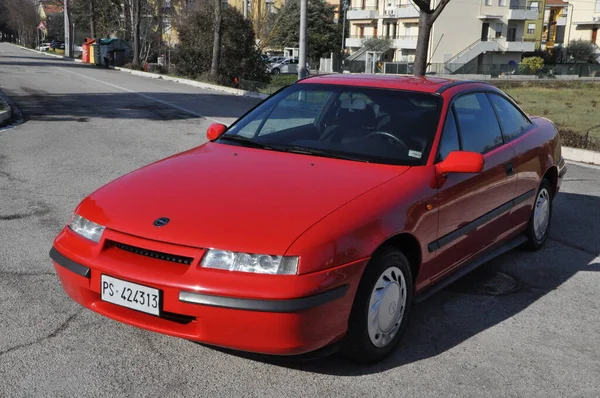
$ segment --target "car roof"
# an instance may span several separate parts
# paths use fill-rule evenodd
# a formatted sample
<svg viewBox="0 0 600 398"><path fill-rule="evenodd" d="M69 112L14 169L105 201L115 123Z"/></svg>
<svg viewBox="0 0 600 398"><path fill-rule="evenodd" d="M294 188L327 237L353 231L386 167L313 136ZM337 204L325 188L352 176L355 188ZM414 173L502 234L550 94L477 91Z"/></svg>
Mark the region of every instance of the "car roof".
<svg viewBox="0 0 600 398"><path fill-rule="evenodd" d="M296 82L299 84L327 84L357 86L369 87L386 88L427 93L439 93L450 87L461 84L473 83L475 84L484 82L433 77L427 76L423 77L399 75L381 74L328 74L311 76Z"/></svg>

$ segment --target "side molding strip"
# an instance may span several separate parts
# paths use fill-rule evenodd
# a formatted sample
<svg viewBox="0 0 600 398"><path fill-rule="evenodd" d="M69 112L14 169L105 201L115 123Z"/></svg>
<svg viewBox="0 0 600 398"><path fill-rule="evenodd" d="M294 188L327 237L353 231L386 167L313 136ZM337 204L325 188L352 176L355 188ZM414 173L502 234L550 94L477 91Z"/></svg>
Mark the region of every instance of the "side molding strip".
<svg viewBox="0 0 600 398"><path fill-rule="evenodd" d="M535 195L536 191L532 189L508 202L498 207L478 218L466 225L443 236L435 241L431 242L428 246L428 251L433 252L447 245L478 228L482 225L490 221L511 210L515 206L527 200Z"/></svg>

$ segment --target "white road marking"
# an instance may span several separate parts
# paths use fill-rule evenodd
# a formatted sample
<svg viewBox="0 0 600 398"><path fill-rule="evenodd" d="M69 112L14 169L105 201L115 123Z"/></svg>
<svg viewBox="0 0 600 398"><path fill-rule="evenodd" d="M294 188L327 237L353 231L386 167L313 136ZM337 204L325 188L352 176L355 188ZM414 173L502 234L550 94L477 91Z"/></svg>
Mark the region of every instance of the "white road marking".
<svg viewBox="0 0 600 398"><path fill-rule="evenodd" d="M140 93L134 90L132 90L104 81L90 77L90 76L71 71L67 69L60 67L55 67L55 68L68 73L80 76L88 80L91 80L123 91L132 93L147 99L181 111L197 117L206 119L212 121L216 123L227 124L223 122L223 121L203 115L185 108L179 106L156 98Z"/></svg>

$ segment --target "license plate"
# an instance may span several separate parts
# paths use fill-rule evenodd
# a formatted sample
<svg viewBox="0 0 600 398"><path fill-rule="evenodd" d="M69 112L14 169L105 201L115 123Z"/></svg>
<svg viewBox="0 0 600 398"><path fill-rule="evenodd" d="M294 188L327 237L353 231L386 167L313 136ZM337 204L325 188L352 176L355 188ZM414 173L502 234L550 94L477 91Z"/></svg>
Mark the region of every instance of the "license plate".
<svg viewBox="0 0 600 398"><path fill-rule="evenodd" d="M105 275L101 275L101 300L132 309L155 315L159 315L160 305L159 289L152 288L118 279Z"/></svg>

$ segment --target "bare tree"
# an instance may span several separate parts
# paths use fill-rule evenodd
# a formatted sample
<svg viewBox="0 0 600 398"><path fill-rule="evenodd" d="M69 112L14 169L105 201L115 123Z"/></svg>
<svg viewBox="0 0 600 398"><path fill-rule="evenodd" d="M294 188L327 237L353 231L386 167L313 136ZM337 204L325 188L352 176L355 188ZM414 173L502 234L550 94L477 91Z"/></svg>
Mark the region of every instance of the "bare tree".
<svg viewBox="0 0 600 398"><path fill-rule="evenodd" d="M427 68L427 58L429 47L429 41L432 27L435 21L450 1L451 0L441 0L433 10L431 7L431 0L411 0L420 8L419 28L415 60L413 67L413 73L417 76L424 76Z"/></svg>
<svg viewBox="0 0 600 398"><path fill-rule="evenodd" d="M221 14L222 8L222 0L214 0L214 30L213 47L211 68L210 75L212 79L216 80L218 76L219 70L220 59L221 45L221 41L222 25L221 27L222 18Z"/></svg>
<svg viewBox="0 0 600 398"><path fill-rule="evenodd" d="M32 47L35 45L37 32L36 28L38 20L35 2L31 0L2 0L2 1L7 13L4 17L7 21L6 26L16 32L18 42L23 45L28 47Z"/></svg>
<svg viewBox="0 0 600 398"><path fill-rule="evenodd" d="M95 12L95 0L89 0L90 18L90 33L91 37L96 37L96 17L97 19Z"/></svg>
<svg viewBox="0 0 600 398"><path fill-rule="evenodd" d="M132 25L133 35L133 59L132 63L135 68L139 68L140 60L140 36L141 16L142 0L128 0L132 3L131 12Z"/></svg>

